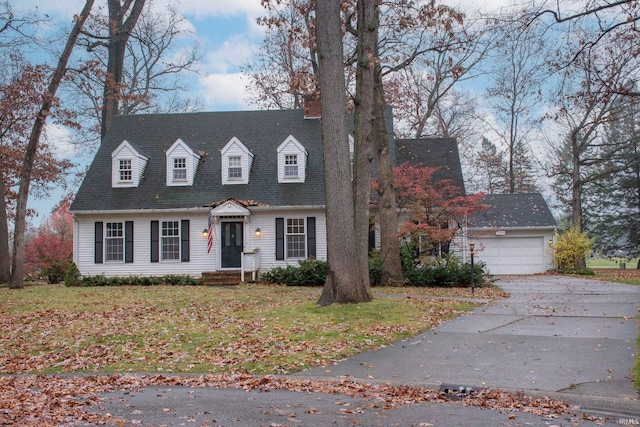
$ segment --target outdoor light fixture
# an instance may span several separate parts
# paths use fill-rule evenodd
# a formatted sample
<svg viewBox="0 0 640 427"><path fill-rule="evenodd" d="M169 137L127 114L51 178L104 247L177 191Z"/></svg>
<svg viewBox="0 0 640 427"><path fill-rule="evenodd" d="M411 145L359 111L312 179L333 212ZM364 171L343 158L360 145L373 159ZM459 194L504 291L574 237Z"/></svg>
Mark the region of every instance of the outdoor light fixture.
<svg viewBox="0 0 640 427"><path fill-rule="evenodd" d="M553 240L551 239L550 238L548 242L549 246L552 246L553 244Z"/></svg>
<svg viewBox="0 0 640 427"><path fill-rule="evenodd" d="M202 235L205 239L208 235L208 230L206 227L204 230L203 228Z"/></svg>
<svg viewBox="0 0 640 427"><path fill-rule="evenodd" d="M471 260L471 284L472 294L474 294L475 290L475 273L474 260L474 256L475 252L474 251L475 244L472 240L469 243L470 254Z"/></svg>
<svg viewBox="0 0 640 427"><path fill-rule="evenodd" d="M257 229L256 227L255 234L258 237L260 237L261 233L261 229L258 227Z"/></svg>

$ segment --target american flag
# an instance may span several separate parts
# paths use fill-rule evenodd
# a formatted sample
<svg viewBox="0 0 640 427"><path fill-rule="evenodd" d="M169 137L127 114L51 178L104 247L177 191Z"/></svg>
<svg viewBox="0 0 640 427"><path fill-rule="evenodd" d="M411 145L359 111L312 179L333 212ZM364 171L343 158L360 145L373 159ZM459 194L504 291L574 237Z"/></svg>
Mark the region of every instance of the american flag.
<svg viewBox="0 0 640 427"><path fill-rule="evenodd" d="M207 250L208 254L211 250L213 245L213 232L211 216L209 215L208 219L207 236L208 241L207 242Z"/></svg>

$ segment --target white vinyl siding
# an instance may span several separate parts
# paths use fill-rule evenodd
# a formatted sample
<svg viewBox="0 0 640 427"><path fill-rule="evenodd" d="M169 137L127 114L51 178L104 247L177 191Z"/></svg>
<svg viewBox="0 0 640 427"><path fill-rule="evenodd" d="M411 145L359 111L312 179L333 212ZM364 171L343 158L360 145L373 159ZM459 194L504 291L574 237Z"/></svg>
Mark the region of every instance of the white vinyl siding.
<svg viewBox="0 0 640 427"><path fill-rule="evenodd" d="M163 216L157 213L131 212L108 215L100 214L75 213L74 240L74 259L82 275L104 275L108 277L136 275L140 276L185 275L200 277L202 272L219 270L220 222L214 223L213 245L211 251L207 252L207 238L203 237L202 231L208 224L208 210L185 210L180 212L169 212ZM249 252L257 248L261 272L278 266L297 265L297 260L276 261L275 256L276 248L275 217L301 218L316 217L316 259L326 260L326 224L324 210L320 209L301 209L293 212L289 210L257 210L248 215L244 231L244 244L245 252ZM105 223L133 221L135 256L135 263L110 263L96 264L94 258L95 224L98 220ZM150 225L151 221L160 220L159 229L164 221L175 221L179 220L190 220L191 224L189 233L190 243L190 262L151 262L151 240ZM261 228L261 235L256 237L255 228Z"/></svg>

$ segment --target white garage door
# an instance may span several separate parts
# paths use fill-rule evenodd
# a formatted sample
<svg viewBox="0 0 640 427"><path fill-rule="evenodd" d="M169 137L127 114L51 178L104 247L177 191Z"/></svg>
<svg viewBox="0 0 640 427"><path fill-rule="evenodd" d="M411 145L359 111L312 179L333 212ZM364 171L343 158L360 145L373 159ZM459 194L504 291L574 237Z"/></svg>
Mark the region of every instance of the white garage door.
<svg viewBox="0 0 640 427"><path fill-rule="evenodd" d="M544 253L545 248L544 243L544 237L507 237L485 238L478 241L476 245L477 249L475 259L482 261L486 264L488 272L493 275L516 274L529 274L545 272L546 268Z"/></svg>

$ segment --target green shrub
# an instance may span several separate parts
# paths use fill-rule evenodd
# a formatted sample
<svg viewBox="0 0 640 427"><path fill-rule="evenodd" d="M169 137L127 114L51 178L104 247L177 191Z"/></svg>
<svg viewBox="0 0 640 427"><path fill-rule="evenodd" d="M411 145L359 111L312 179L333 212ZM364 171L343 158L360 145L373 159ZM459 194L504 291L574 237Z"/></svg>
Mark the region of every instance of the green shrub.
<svg viewBox="0 0 640 427"><path fill-rule="evenodd" d="M64 279L64 285L68 287L74 287L80 285L81 276L77 266L73 261L68 267L65 274Z"/></svg>
<svg viewBox="0 0 640 427"><path fill-rule="evenodd" d="M569 229L563 231L558 237L556 243L552 246L555 251L555 260L557 269L562 272L569 271L583 270L586 269L585 262L586 257L592 249L593 240L587 236L585 232L579 230L577 226L574 226Z"/></svg>
<svg viewBox="0 0 640 427"><path fill-rule="evenodd" d="M184 286L190 286L200 284L199 280L189 276L184 275L148 276L107 277L103 275L97 275L95 276L85 276L79 281L77 286L146 286L161 285Z"/></svg>
<svg viewBox="0 0 640 427"><path fill-rule="evenodd" d="M438 257L420 262L413 262L411 266L405 270L405 275L410 285L424 287L463 287L470 286L471 282L471 266L469 262L464 264L453 254L448 254L443 257ZM483 262L479 262L474 264L474 284L479 287L485 284L485 266Z"/></svg>
<svg viewBox="0 0 640 427"><path fill-rule="evenodd" d="M285 267L276 267L268 271L261 274L262 280L273 283L285 284L289 286L319 286L324 284L326 273L326 261L322 261L314 259L299 260L298 266L289 265Z"/></svg>
<svg viewBox="0 0 640 427"><path fill-rule="evenodd" d="M372 286L377 286L381 285L383 268L382 261L378 250L373 250L370 254L368 261L370 284Z"/></svg>

